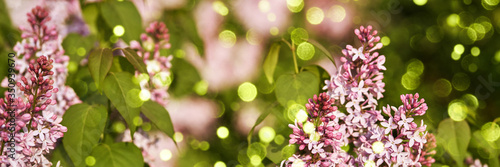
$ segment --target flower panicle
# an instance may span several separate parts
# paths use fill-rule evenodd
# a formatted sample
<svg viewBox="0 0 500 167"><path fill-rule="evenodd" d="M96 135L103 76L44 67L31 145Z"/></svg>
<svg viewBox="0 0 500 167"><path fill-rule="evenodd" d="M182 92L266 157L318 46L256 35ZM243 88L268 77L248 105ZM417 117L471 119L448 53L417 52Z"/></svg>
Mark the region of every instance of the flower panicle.
<svg viewBox="0 0 500 167"><path fill-rule="evenodd" d="M0 164L6 164L12 166L51 166L51 162L44 157L55 147L57 140L64 136L67 128L60 124L62 120L63 113L72 105L81 102L74 92L73 89L65 85L66 78L68 74L67 68L69 57L64 55L64 51L61 45L58 32L55 25L50 25L51 18L48 10L40 6L36 6L27 14L29 27L21 27L23 41L17 43L13 50L19 55L14 58L16 64L14 68L18 72L15 79L17 82L13 95L0 100L0 123L3 123L0 131L0 135L4 142L13 140L16 144L15 149L15 157L11 158L7 157L6 153L9 148L5 147L0 157ZM15 120L15 125L10 123L4 122L8 117L9 120ZM6 80L5 78L1 86L6 87Z"/></svg>
<svg viewBox="0 0 500 167"><path fill-rule="evenodd" d="M336 108L338 107L331 105L334 103L334 99L332 99L327 95L328 94L324 92L318 95L313 95L315 96L307 101L310 102L305 105L308 112L310 118L315 119L313 118L321 117L330 113L338 109Z"/></svg>
<svg viewBox="0 0 500 167"><path fill-rule="evenodd" d="M338 67L337 74L332 76L331 80L326 80L325 92L313 97L306 105L308 117L305 123L297 122L288 126L294 131L290 136L289 144L298 144L299 152L281 163L285 166L303 165L330 166L430 166L435 160L431 157L435 152L435 140L434 135L428 133L423 120L418 124L414 120L413 116L423 116L428 108L423 98L419 98L419 94L411 94L401 95L402 105L398 107L388 106L377 109L379 99L383 97L385 84L382 80L384 77L382 71L386 69L384 65L386 57L375 51L382 47L377 31L370 26L364 27L362 26L354 31L361 44L358 49L348 44L343 51L344 56L340 59L343 64ZM357 155L351 155L342 148L348 145L355 147L351 150Z"/></svg>
<svg viewBox="0 0 500 167"><path fill-rule="evenodd" d="M37 53L37 51L42 50L44 44L50 41L57 40L58 38L58 34L57 30L55 26L48 26L47 24L51 19L48 11L44 8L40 6L36 6L36 7L32 9L30 13L27 13L27 20L30 25L30 28L20 27L21 31L23 32L21 36L24 39L32 39L33 44L24 44L24 46L16 46L15 50L25 53L25 59L29 59Z"/></svg>
<svg viewBox="0 0 500 167"><path fill-rule="evenodd" d="M168 80L170 76L170 70L172 66L171 62L173 58L172 54L166 57L160 55L160 49L170 49L171 46L169 42L170 35L168 29L164 23L155 21L150 24L146 29L146 33L141 34L141 42L135 41L130 41L130 48L134 49L139 56L143 57L145 65L146 63L149 80L140 83L141 88L149 91L151 96L150 96L152 100L164 106L168 103L168 98L169 96L167 92L169 85ZM136 76L140 75L137 71Z"/></svg>

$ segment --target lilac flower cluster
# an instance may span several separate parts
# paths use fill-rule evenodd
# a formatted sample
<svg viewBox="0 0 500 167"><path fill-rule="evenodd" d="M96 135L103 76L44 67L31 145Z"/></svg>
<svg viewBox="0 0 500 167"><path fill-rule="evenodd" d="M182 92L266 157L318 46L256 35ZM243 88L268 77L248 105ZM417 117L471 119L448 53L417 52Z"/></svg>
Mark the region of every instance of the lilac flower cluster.
<svg viewBox="0 0 500 167"><path fill-rule="evenodd" d="M51 166L52 164L44 155L49 153L54 147L58 139L62 137L67 130L67 128L61 125L62 118L57 116L54 111L49 109L49 106L55 105L57 102L51 99L52 95L58 93L58 88L54 88L54 80L51 79L55 72L52 72L54 59L48 59L44 56L40 56L34 64L30 64L26 75L21 77L21 82L16 83L19 89L25 98L19 97L16 100L8 96L4 99L0 99L0 121L2 127L0 133L2 140L2 154L0 154L0 162L2 167L7 166ZM14 129L15 148L4 147L4 144L11 139L10 132L6 129ZM15 128L10 124L5 124L8 118L7 111L14 111L15 115ZM6 152L11 152L13 148L15 152L14 157L7 157Z"/></svg>
<svg viewBox="0 0 500 167"><path fill-rule="evenodd" d="M479 159L475 159L474 161L472 157L467 157L465 161L465 163L471 167L488 167L488 165L486 164L483 165Z"/></svg>
<svg viewBox="0 0 500 167"><path fill-rule="evenodd" d="M137 54L143 58L146 65L148 73L147 80L142 81L140 84L143 90L148 90L151 94L151 99L156 102L164 106L167 104L168 98L168 94L167 92L170 80L170 72L172 56L165 57L160 55L160 49L169 49L171 46L169 42L169 37L168 30L165 24L160 22L153 22L146 29L146 33L141 34L141 39L142 45L137 41L131 41L129 46L133 49L137 50ZM136 77L140 75L140 73L136 73Z"/></svg>
<svg viewBox="0 0 500 167"><path fill-rule="evenodd" d="M81 101L71 87L65 85L66 80L68 73L67 67L69 62L69 57L64 54L64 50L61 45L62 40L59 36L55 25L48 26L48 24L51 19L47 10L39 6L33 8L31 12L27 14L30 26L29 28L23 27L19 27L22 32L21 38L23 38L22 42L18 42L13 49L15 50L19 56L15 58L16 66L19 76L24 76L28 73L27 70L30 64L35 64L36 58L43 55L48 56L48 59L54 59L52 72L53 70L54 85L59 88L61 93L55 94L52 99L56 101L55 105L49 106L49 110L54 111L57 116L62 116L69 107L74 104L81 103ZM2 83L3 88L7 86L7 79L4 79ZM18 76L17 80L21 80Z"/></svg>
<svg viewBox="0 0 500 167"><path fill-rule="evenodd" d="M419 98L418 94L401 95L402 106L396 107L387 105L381 109L377 109L379 99L383 98L384 88L383 75L382 70L386 70L385 65L385 56L381 55L376 51L382 47L377 31L373 31L371 26L366 27L362 26L354 31L362 45L358 49L348 44L342 52L344 56L340 60L343 64L338 67L338 73L329 80L325 81L326 85L324 89L328 91L310 99L306 107L308 111L308 118L305 123L297 122L289 127L293 129L289 143L299 145L299 153L282 162L282 166L420 166L424 165L429 166L436 161L430 156L436 153L433 149L436 145L434 136L427 132L425 123L420 121L420 127L414 120L414 116L423 116L428 108L424 100Z"/></svg>
<svg viewBox="0 0 500 167"><path fill-rule="evenodd" d="M147 67L148 74L142 74L138 72L135 74L137 78L146 78L144 79L140 79L141 92L144 91L150 92L150 99L166 107L169 95L168 95L167 91L171 81L170 76L171 61L174 57L170 55L169 57L161 56L160 51L162 49L169 49L170 47L168 30L165 24L160 22L153 22L146 29L146 33L141 34L141 44L137 41L130 41L130 48L136 50L138 55L142 57ZM155 132L149 132L139 131L134 134L134 138L133 142L141 149L146 163L147 163L151 166L156 166L160 160L159 155L154 148L162 143L167 143L172 141L164 135L161 135L162 137L154 137ZM130 141L127 135L124 135L127 136L121 140L125 141ZM124 134L128 134L127 129Z"/></svg>

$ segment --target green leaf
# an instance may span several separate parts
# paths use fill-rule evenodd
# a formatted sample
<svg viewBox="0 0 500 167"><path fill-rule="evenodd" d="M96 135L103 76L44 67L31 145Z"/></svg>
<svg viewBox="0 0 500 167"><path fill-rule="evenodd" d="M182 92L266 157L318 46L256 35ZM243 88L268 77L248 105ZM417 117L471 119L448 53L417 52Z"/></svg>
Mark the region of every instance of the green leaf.
<svg viewBox="0 0 500 167"><path fill-rule="evenodd" d="M333 57L327 49L318 42L314 40L311 39L307 41L312 44L317 48L321 50L328 59L332 62L334 66L336 66L335 61L333 58Z"/></svg>
<svg viewBox="0 0 500 167"><path fill-rule="evenodd" d="M271 46L271 47L267 57L266 58L263 65L263 69L267 79L270 84L271 84L274 82L273 75L274 77L274 72L276 67L279 55L279 51L281 46L278 44L276 43Z"/></svg>
<svg viewBox="0 0 500 167"><path fill-rule="evenodd" d="M142 20L140 15L137 9L133 3L129 1L118 2L114 1L105 1L100 4L100 11L101 15L108 26L112 29L116 26L119 25L123 26L125 32L121 38L128 44L131 40L138 40L142 31Z"/></svg>
<svg viewBox="0 0 500 167"><path fill-rule="evenodd" d="M173 139L174 131L174 130L171 118L167 110L161 105L157 103L150 100L148 100L142 105L141 110L144 115L163 132Z"/></svg>
<svg viewBox="0 0 500 167"><path fill-rule="evenodd" d="M121 49L125 55L125 56L130 63L141 73L147 73L147 69L145 64L143 58L138 55L137 54L135 50L128 48L124 48L126 49Z"/></svg>
<svg viewBox="0 0 500 167"><path fill-rule="evenodd" d="M118 58L119 65L121 69L121 70L131 73L131 74L135 73L135 69L133 65L124 57L120 56L117 56Z"/></svg>
<svg viewBox="0 0 500 167"><path fill-rule="evenodd" d="M257 126L271 113L274 108L271 107L273 107L277 104L275 103L273 104L263 113L259 116L249 132L249 133L247 137L247 142L249 143L249 147L250 145L253 134L254 131L256 126Z"/></svg>
<svg viewBox="0 0 500 167"><path fill-rule="evenodd" d="M272 110L268 110L266 111L259 116L255 123L252 127L248 134L247 139L248 143L251 143L251 141L253 134L254 131L256 126L257 126L270 114Z"/></svg>
<svg viewBox="0 0 500 167"><path fill-rule="evenodd" d="M133 118L139 117L140 111L136 104L130 104L138 98L138 94L136 98L130 96L135 95L128 92L134 92L134 90L140 90L140 87L134 83L132 79L134 77L129 73L125 72L121 72L115 73L111 72L106 78L104 82L103 88L106 95L111 102L116 108L125 120L128 125L130 129L132 139L136 128L136 126L133 122Z"/></svg>
<svg viewBox="0 0 500 167"><path fill-rule="evenodd" d="M174 97L182 97L193 93L193 88L200 80L201 82L201 77L196 68L190 63L185 59L174 57L174 58L171 63L173 64L171 71L172 82L170 86L169 87L169 93Z"/></svg>
<svg viewBox="0 0 500 167"><path fill-rule="evenodd" d="M65 113L63 117L62 125L66 126L68 130L64 135L63 142L64 147L67 153L75 165L76 166L85 166L85 159L91 152L93 147L97 145L104 130L107 118L107 111L104 106L98 105L91 106L84 103L71 106Z"/></svg>
<svg viewBox="0 0 500 167"><path fill-rule="evenodd" d="M111 67L113 60L113 55L112 51L108 48L103 48L105 49L98 48L100 49L96 49L90 53L89 58L88 64L90 73L96 85L97 89L101 92L102 90L101 86L103 82Z"/></svg>
<svg viewBox="0 0 500 167"><path fill-rule="evenodd" d="M470 142L470 147L478 149L482 154L481 154L483 158L487 158L492 159L490 158L496 159L494 158L498 157L498 152L496 149L495 143L487 141L482 135L480 130L479 130L472 132L472 138Z"/></svg>
<svg viewBox="0 0 500 167"><path fill-rule="evenodd" d="M282 106L287 107L289 103L303 104L307 103L308 98L312 97L319 92L319 80L317 76L310 72L305 71L298 74L285 74L281 76L277 79L276 84L275 93L278 101Z"/></svg>
<svg viewBox="0 0 500 167"><path fill-rule="evenodd" d="M60 166L67 167L73 167L75 166L71 160L63 145L58 145L53 151L52 150L51 161L54 167L59 161L60 165Z"/></svg>
<svg viewBox="0 0 500 167"><path fill-rule="evenodd" d="M451 156L456 162L460 166L464 166L464 161L471 136L469 125L464 121L457 122L452 120L448 118L440 122L438 128L438 138L441 139L443 145L445 149Z"/></svg>
<svg viewBox="0 0 500 167"><path fill-rule="evenodd" d="M119 143L115 143L110 145L102 144L94 148L91 155L95 160L95 165L92 167L122 167L126 166L135 167L140 167L144 166L144 162L141 150L136 146L132 143L121 142Z"/></svg>

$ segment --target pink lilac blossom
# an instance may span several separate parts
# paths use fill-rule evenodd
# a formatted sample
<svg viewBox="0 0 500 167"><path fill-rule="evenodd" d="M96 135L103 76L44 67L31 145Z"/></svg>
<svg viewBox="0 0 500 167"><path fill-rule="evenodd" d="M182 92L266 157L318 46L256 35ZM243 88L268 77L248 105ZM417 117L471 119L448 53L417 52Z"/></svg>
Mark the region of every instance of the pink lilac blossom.
<svg viewBox="0 0 500 167"><path fill-rule="evenodd" d="M483 165L479 159L477 159L473 160L472 157L467 157L465 161L465 163L471 167L488 167L488 165L486 164Z"/></svg>
<svg viewBox="0 0 500 167"><path fill-rule="evenodd" d="M142 57L147 67L147 71L148 73L146 79L140 81L141 90L148 90L151 94L151 100L156 102L165 107L167 106L169 96L167 92L169 86L168 79L170 76L171 61L174 57L172 55L165 57L160 55L160 49L169 49L170 47L168 30L165 24L160 22L152 22L146 29L146 33L141 34L141 44L137 41L130 41L130 48L136 50L138 55ZM163 137L159 138L151 137L147 134L156 133L154 132L148 133L144 132L134 133L134 143L141 149L146 163L147 163L151 166L163 166L158 164L165 163L157 158L159 154L158 151L154 151L152 148L162 143L170 143L170 140L166 140L169 138ZM136 72L136 77L139 77L144 74ZM131 139L124 138L123 141L127 141Z"/></svg>
<svg viewBox="0 0 500 167"><path fill-rule="evenodd" d="M22 42L18 42L14 48L18 56L15 57L16 69L18 71L17 80L20 80L20 76L30 75L27 71L29 64L34 64L37 57L44 55L48 56L48 59L53 59L54 61L52 67L54 82L54 86L59 88L60 93L56 94L51 99L55 101L54 105L48 106L50 111L54 111L57 116L62 116L69 107L74 104L81 103L81 101L71 87L65 85L66 80L68 73L67 66L69 62L69 57L64 54L64 50L61 45L62 41L61 37L59 35L55 25L48 25L48 23L51 19L47 10L39 6L33 8L31 12L27 14L30 27L19 27L22 32L21 38L23 38ZM5 78L2 83L3 88L7 86L7 78ZM23 95L21 94L17 94L18 97Z"/></svg>
<svg viewBox="0 0 500 167"><path fill-rule="evenodd" d="M0 99L0 122L2 122L0 136L2 139L2 145L9 141L11 132L7 130L12 128L10 124L6 124L6 120L9 118L8 111L14 110L16 117L16 125L13 129L15 143L15 153L13 158L6 155L13 148L3 147L2 154L0 154L0 162L2 167L9 166L51 166L52 164L44 155L49 153L55 146L58 139L62 138L67 128L61 125L62 118L55 114L54 110L50 110L49 106L55 105L57 102L51 99L52 95L58 93L58 88L54 88L53 71L52 72L54 59L49 59L45 56L40 56L33 64L29 64L28 75L22 76L21 81L17 83L17 87L25 96L14 99L9 95L4 99Z"/></svg>
<svg viewBox="0 0 500 167"><path fill-rule="evenodd" d="M421 121L419 126L414 120L414 116L423 116L428 108L424 100L419 98L419 94L407 94L400 97L403 105L396 107L388 105L377 111L379 99L383 97L384 89L383 75L381 71L387 69L383 66L386 57L375 51L381 48L380 37L376 36L377 31L373 31L371 26L366 27L362 26L354 31L361 43L359 49L348 44L342 52L345 56L340 58L342 65L338 67L338 73L328 80L324 89L328 91L310 99L306 107L308 111L308 118L305 123L297 122L293 125L288 126L294 130L290 137L289 144L298 144L300 152L282 162L282 166L306 165L311 166L418 166L424 165L429 166L436 161L430 156L435 154L435 139L433 135L427 132L425 123ZM347 152L341 148L348 145L353 149Z"/></svg>
<svg viewBox="0 0 500 167"><path fill-rule="evenodd" d="M164 106L166 106L169 96L167 92L169 86L168 82L168 78L170 77L171 60L174 59L172 55L165 57L160 55L160 49L169 49L171 46L169 42L169 37L168 30L165 24L160 22L153 22L146 29L146 33L141 34L141 44L137 41L130 41L130 47L136 50L138 55L142 57L147 67L148 75L150 79L140 83L141 88L147 90L151 93L151 99L156 102ZM136 76L141 75L137 71Z"/></svg>
<svg viewBox="0 0 500 167"><path fill-rule="evenodd" d="M212 1L200 1L193 13L198 32L203 42L203 55L200 55L200 48L188 42L182 44L185 52L185 59L195 67L204 81L208 82L208 92L216 92L232 88L246 81L251 80L258 76L258 69L261 64L262 60L264 46L263 42L256 44L248 40L243 36L237 36L234 45L219 40L219 36L224 30L224 24L228 18L217 13L214 9ZM278 20L278 15L276 15Z"/></svg>

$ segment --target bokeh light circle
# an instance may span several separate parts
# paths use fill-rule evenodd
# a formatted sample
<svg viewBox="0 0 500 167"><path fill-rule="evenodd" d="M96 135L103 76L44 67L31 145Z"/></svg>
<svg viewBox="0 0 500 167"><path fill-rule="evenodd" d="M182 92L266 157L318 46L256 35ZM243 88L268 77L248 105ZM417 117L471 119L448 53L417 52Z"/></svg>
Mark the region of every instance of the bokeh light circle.
<svg viewBox="0 0 500 167"><path fill-rule="evenodd" d="M421 6L425 5L427 2L427 0L413 0L413 1L416 5Z"/></svg>
<svg viewBox="0 0 500 167"><path fill-rule="evenodd" d="M120 37L124 35L125 31L124 27L121 25L116 25L113 29L113 31L114 35Z"/></svg>
<svg viewBox="0 0 500 167"><path fill-rule="evenodd" d="M94 166L96 162L96 161L95 157L91 156L87 156L85 159L85 162L87 166Z"/></svg>
<svg viewBox="0 0 500 167"><path fill-rule="evenodd" d="M466 105L461 101L459 101L455 100L450 103L448 107L448 114L452 120L456 121L460 121L464 120L467 116L467 110L468 110Z"/></svg>
<svg viewBox="0 0 500 167"><path fill-rule="evenodd" d="M171 159L172 158L172 154L170 150L168 149L163 149L162 151L161 149L160 155L160 159L163 161L167 161Z"/></svg>
<svg viewBox="0 0 500 167"><path fill-rule="evenodd" d="M266 126L265 126L260 129L258 134L261 141L265 143L269 143L274 140L274 139L276 135L276 133L274 129L270 127Z"/></svg>
<svg viewBox="0 0 500 167"><path fill-rule="evenodd" d="M410 90L414 90L419 87L420 83L420 77L415 73L411 71L409 71L403 75L401 79L401 83L405 89Z"/></svg>
<svg viewBox="0 0 500 167"><path fill-rule="evenodd" d="M497 123L491 122L487 122L489 123L484 124L481 129L481 134L486 141L494 142L495 141L500 137L500 127Z"/></svg>
<svg viewBox="0 0 500 167"><path fill-rule="evenodd" d="M299 44L297 48L297 55L300 59L305 60L309 60L314 57L315 51L315 49L313 45L307 42L303 42Z"/></svg>
<svg viewBox="0 0 500 167"><path fill-rule="evenodd" d="M306 17L309 23L315 25L320 24L324 19L324 13L322 9L317 7L312 7L307 10Z"/></svg>
<svg viewBox="0 0 500 167"><path fill-rule="evenodd" d="M455 89L459 91L464 91L468 89L470 85L470 79L468 75L460 72L461 73L455 73L452 79L452 84Z"/></svg>
<svg viewBox="0 0 500 167"><path fill-rule="evenodd" d="M245 82L239 86L238 89L238 95L240 98L242 100L246 102L250 102L254 100L256 98L257 94L257 89L255 85L249 82Z"/></svg>
<svg viewBox="0 0 500 167"><path fill-rule="evenodd" d="M217 132L217 135L219 138L224 139L228 137L229 135L229 131L227 127L223 126L222 126L218 128L216 134Z"/></svg>
<svg viewBox="0 0 500 167"><path fill-rule="evenodd" d="M219 35L219 40L221 43L223 47L230 48L236 43L236 37L235 33L229 30L223 30Z"/></svg>
<svg viewBox="0 0 500 167"><path fill-rule="evenodd" d="M434 83L433 87L433 91L436 95L440 97L444 97L448 96L451 92L452 90L452 86L450 82L447 79L441 78Z"/></svg>
<svg viewBox="0 0 500 167"><path fill-rule="evenodd" d="M301 44L303 42L307 41L309 37L308 33L305 29L301 28L295 28L291 33L291 39L294 44Z"/></svg>

